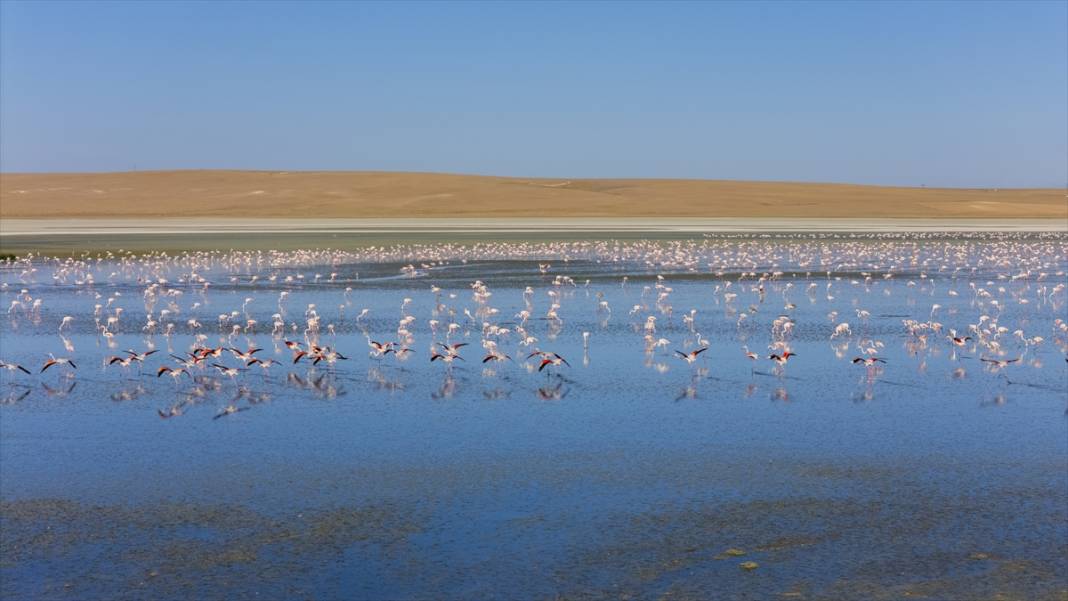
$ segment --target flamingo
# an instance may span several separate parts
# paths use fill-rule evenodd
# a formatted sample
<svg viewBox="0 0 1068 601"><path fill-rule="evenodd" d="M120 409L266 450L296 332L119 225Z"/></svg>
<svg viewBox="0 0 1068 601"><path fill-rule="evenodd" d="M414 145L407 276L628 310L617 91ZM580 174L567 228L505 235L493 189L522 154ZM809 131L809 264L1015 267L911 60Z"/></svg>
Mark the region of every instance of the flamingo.
<svg viewBox="0 0 1068 601"><path fill-rule="evenodd" d="M1012 359L993 359L982 357L979 359L984 362L992 364L992 366L998 369L1006 367L1011 364L1019 362L1022 359L1019 357Z"/></svg>
<svg viewBox="0 0 1068 601"><path fill-rule="evenodd" d="M527 356L527 360L536 356L542 357L538 369L539 372L544 370L548 366L557 367L561 365L566 365L570 368L570 364L560 355L554 352L540 351L536 351Z"/></svg>
<svg viewBox="0 0 1068 601"><path fill-rule="evenodd" d="M130 355L131 360L143 363L145 359L149 356L159 351L157 350L150 350L143 353L138 353L129 349L124 352Z"/></svg>
<svg viewBox="0 0 1068 601"><path fill-rule="evenodd" d="M854 364L862 364L869 367L873 366L877 363L887 363L884 359L876 357L857 357L850 361Z"/></svg>
<svg viewBox="0 0 1068 601"><path fill-rule="evenodd" d="M685 353L679 350L675 350L675 354L679 356L681 359L685 360L688 364L693 365L697 360L699 355L704 352L708 350L708 347L702 347L688 353Z"/></svg>
<svg viewBox="0 0 1068 601"><path fill-rule="evenodd" d="M440 359L445 363L450 365L456 359L465 360L459 354L458 350L464 346L467 346L467 343L456 343L450 345L438 342L437 345L443 349L443 353L432 352L430 359L430 363Z"/></svg>
<svg viewBox="0 0 1068 601"><path fill-rule="evenodd" d="M263 350L259 348L252 348L250 347L247 351L243 352L235 348L231 348L229 349L234 357L244 363L247 363L253 359L253 355L257 352Z"/></svg>
<svg viewBox="0 0 1068 601"><path fill-rule="evenodd" d="M776 362L780 366L785 366L788 361L790 357L797 356L797 354L790 351L785 351L781 354L772 354L768 356L768 359Z"/></svg>
<svg viewBox="0 0 1068 601"><path fill-rule="evenodd" d="M50 359L46 361L40 371L42 373L54 365L69 365L73 369L77 369L75 364L70 358L57 358L50 353Z"/></svg>
<svg viewBox="0 0 1068 601"><path fill-rule="evenodd" d="M17 364L0 361L0 369L5 369L11 372L18 370L23 372L27 374L32 374L29 370L22 366Z"/></svg>
<svg viewBox="0 0 1068 601"><path fill-rule="evenodd" d="M191 378L193 378L186 369L182 368L175 369L165 366L161 366L157 371L156 377L159 378L165 373L171 376L177 386L178 380L183 374Z"/></svg>

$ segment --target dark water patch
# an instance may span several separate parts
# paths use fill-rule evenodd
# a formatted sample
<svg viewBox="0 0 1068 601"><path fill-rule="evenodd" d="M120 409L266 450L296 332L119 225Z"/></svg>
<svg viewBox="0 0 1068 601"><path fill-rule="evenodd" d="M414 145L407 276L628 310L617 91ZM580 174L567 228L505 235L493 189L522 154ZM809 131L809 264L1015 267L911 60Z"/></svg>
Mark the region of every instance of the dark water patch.
<svg viewBox="0 0 1068 601"><path fill-rule="evenodd" d="M997 515L985 518L981 527L968 527L968 519L981 505L927 496L919 500L884 498L880 500L806 498L661 508L611 520L605 527L606 538L576 556L556 574L562 598L724 598L881 599L923 597L954 599L1056 599L1063 594L1068 567L1064 543L1052 538L1015 537L989 538L986 528L1001 519L1008 526L1014 519L1005 506L984 506ZM1061 516L1055 508L1021 504L1020 510L1052 529Z"/></svg>
<svg viewBox="0 0 1068 601"><path fill-rule="evenodd" d="M352 551L364 561L349 563L358 573L363 562L377 563L379 556L392 553L423 528L421 519L391 506L315 509L282 516L270 516L238 506L173 503L146 505L93 505L57 499L33 499L0 502L0 543L2 596L13 599L46 598L66 599L107 598L151 599L185 597L220 599L259 595L274 598L313 594L316 565L341 561ZM374 580L371 572L363 571L366 580Z"/></svg>

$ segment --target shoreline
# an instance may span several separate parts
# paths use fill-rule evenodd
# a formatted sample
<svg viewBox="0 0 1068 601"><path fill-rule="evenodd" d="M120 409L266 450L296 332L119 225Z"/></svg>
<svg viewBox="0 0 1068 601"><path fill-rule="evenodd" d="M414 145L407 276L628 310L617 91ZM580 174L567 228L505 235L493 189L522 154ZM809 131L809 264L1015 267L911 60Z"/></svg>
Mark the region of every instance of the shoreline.
<svg viewBox="0 0 1068 601"><path fill-rule="evenodd" d="M103 219L29 219L7 218L0 220L0 237L113 235L241 234L405 234L455 233L459 234L604 232L695 233L849 232L868 233L937 232L1068 232L1068 219L1006 219L802 218L478 218L345 219L223 218Z"/></svg>

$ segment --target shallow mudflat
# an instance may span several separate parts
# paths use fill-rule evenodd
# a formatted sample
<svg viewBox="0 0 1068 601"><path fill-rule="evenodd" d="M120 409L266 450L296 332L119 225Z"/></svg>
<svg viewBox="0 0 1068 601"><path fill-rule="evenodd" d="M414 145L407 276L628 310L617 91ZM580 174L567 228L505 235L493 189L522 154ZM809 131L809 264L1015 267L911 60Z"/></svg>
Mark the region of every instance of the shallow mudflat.
<svg viewBox="0 0 1068 601"><path fill-rule="evenodd" d="M4 598L507 598L1064 599L1068 574L1068 381L1064 239L1055 235L993 234L967 237L864 236L722 237L675 240L417 245L308 252L234 252L22 262L1 271L0 360L28 367L28 372L0 370L0 592ZM229 350L197 363L198 348L250 349L278 365L247 364ZM286 341L329 348L315 366L286 347ZM569 362L539 370L535 349L557 353ZM181 368L171 354L190 364L188 375L156 377L158 367ZM368 342L391 342L412 352L380 354ZM462 342L451 365L429 357ZM156 352L122 367L126 349ZM782 366L766 358L786 348L797 354ZM76 362L40 370L50 353ZM676 355L707 347L692 365ZM851 362L856 357L879 357L872 367ZM511 360L482 362L494 350ZM227 374L212 364L248 370Z"/></svg>
<svg viewBox="0 0 1068 601"><path fill-rule="evenodd" d="M221 249L258 250L266 247L292 251L309 248L356 250L372 246L391 246L400 243L462 243L467 245L490 242L564 242L579 239L616 239L634 242L651 237L660 240L687 240L695 237L754 236L771 233L873 233L896 234L923 233L929 236L968 236L979 232L1068 233L1068 216L1045 219L1009 217L977 219L973 218L909 219L892 218L728 217L704 218L687 217L607 218L381 218L377 219L309 218L303 217L289 218L172 217L162 218L50 218L38 219L6 218L0 221L0 255L42 254L63 256L106 251L158 252L205 251Z"/></svg>

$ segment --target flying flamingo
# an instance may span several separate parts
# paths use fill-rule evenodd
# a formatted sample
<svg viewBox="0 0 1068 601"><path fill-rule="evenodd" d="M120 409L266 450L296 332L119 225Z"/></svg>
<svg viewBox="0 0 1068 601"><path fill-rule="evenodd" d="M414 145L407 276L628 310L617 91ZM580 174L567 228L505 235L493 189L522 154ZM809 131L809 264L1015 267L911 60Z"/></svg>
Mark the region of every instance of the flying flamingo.
<svg viewBox="0 0 1068 601"><path fill-rule="evenodd" d="M674 353L691 365L695 363L699 355L704 352L708 350L708 347L703 347L687 353L677 350Z"/></svg>

